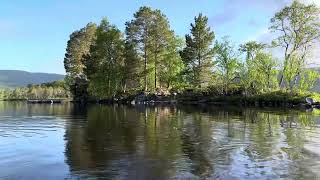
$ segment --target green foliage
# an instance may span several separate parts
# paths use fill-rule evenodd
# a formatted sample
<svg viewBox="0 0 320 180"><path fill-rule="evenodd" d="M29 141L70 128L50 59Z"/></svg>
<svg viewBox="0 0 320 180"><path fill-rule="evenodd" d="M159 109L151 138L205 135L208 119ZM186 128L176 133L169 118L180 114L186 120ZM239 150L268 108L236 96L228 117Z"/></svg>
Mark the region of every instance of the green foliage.
<svg viewBox="0 0 320 180"><path fill-rule="evenodd" d="M90 55L88 58L89 62L97 64L96 67L88 77L89 81L90 80L88 89L91 96L103 98L108 98L113 96L119 91L123 90L123 84L124 54L123 56L124 48L124 42L122 34L115 26L110 24L107 19L103 19L100 24L97 28L96 35L96 40L92 45L90 49Z"/></svg>
<svg viewBox="0 0 320 180"><path fill-rule="evenodd" d="M227 38L224 38L222 42L220 43L216 42L216 54L215 61L214 61L217 67L217 73L220 78L221 78L222 82L223 93L227 95L231 84L235 83L235 80L237 76L237 70L239 66L238 57L238 56L230 42Z"/></svg>
<svg viewBox="0 0 320 180"><path fill-rule="evenodd" d="M19 99L17 100L32 99L69 99L71 96L70 92L67 86L64 81L57 81L50 83L46 83L39 85L28 85L27 87L23 87L10 90L11 89L0 89L0 99L5 100L12 100Z"/></svg>
<svg viewBox="0 0 320 180"><path fill-rule="evenodd" d="M131 42L127 40L126 40L125 44L124 55L124 80L124 92L129 91L132 89L135 89L140 88L140 80L142 77L141 68L140 64L141 64L140 58L139 58L138 54L135 49L135 45Z"/></svg>
<svg viewBox="0 0 320 180"><path fill-rule="evenodd" d="M79 76L83 74L83 67L84 69L83 60L84 56L88 55L90 50L90 47L95 38L96 26L95 24L91 23L90 22L87 26L78 31L73 32L70 36L70 40L68 41L67 46L66 52L64 60L65 69L68 75L68 76L73 77Z"/></svg>
<svg viewBox="0 0 320 180"><path fill-rule="evenodd" d="M251 96L246 98L246 101L250 103L255 103L257 102L261 104L262 103L273 103L273 105L283 105L289 103L294 104L296 105L300 103L304 103L306 98L308 97L312 97L315 95L307 92L297 93L290 93L283 91L272 91L274 92L261 93L257 95Z"/></svg>
<svg viewBox="0 0 320 180"><path fill-rule="evenodd" d="M264 50L267 46L263 44L253 41L252 41L240 46L240 51L246 53L246 62L241 64L239 70L239 80L241 85L244 89L246 95L264 92L268 92L273 91L278 89L277 80L278 71L277 70L278 64L276 60L272 56L270 53L265 53Z"/></svg>
<svg viewBox="0 0 320 180"><path fill-rule="evenodd" d="M159 75L160 83L165 86L165 88L169 89L170 88L176 88L181 87L185 85L185 81L183 78L182 71L184 70L185 66L179 54L179 50L182 46L183 44L183 40L177 37L175 37L170 40L165 53L164 56L164 60L161 62L159 70Z"/></svg>
<svg viewBox="0 0 320 180"><path fill-rule="evenodd" d="M286 67L283 71L284 86L292 91L297 82L299 76L303 67L300 63L302 63L296 55L291 55L287 62L285 63Z"/></svg>
<svg viewBox="0 0 320 180"><path fill-rule="evenodd" d="M238 70L239 85L243 88L244 94L246 96L250 94L248 93L252 93L253 89L252 86L255 79L252 75L252 69L250 69L246 63L239 63Z"/></svg>
<svg viewBox="0 0 320 180"><path fill-rule="evenodd" d="M262 92L269 92L272 90L276 89L277 85L277 69L276 71L277 64L275 60L272 56L271 54L263 53L264 52L259 52L253 61L250 62L253 63L249 66L252 68L251 71L252 78L256 89Z"/></svg>
<svg viewBox="0 0 320 180"><path fill-rule="evenodd" d="M281 77L279 84L282 85L288 89L293 90L293 86L297 85L297 77L301 74L301 69L305 68L307 58L310 53L310 49L314 43L320 39L320 9L314 4L306 5L295 0L290 6L287 6L280 11L276 13L274 17L271 20L271 24L270 28L272 31L277 33L278 37L273 41L273 45L284 48L284 62Z"/></svg>
<svg viewBox="0 0 320 180"><path fill-rule="evenodd" d="M211 79L212 69L213 65L212 63L212 59L214 55L214 48L211 47L215 37L214 32L210 28L208 24L208 18L200 14L194 19L194 23L191 24L191 34L185 35L186 42L186 46L181 53L182 58L187 67L186 72L188 76L189 82L193 87L207 87Z"/></svg>
<svg viewBox="0 0 320 180"><path fill-rule="evenodd" d="M301 92L307 91L314 87L316 83L320 77L320 76L319 72L312 70L306 70L301 73L297 89Z"/></svg>
<svg viewBox="0 0 320 180"><path fill-rule="evenodd" d="M175 59L179 61L178 56L175 45L176 45L174 32L170 30L170 26L167 17L159 10L154 10L148 7L141 7L134 15L134 19L126 23L126 39L127 45L130 49L126 52L133 55L133 57L128 57L127 55L128 60L126 60L127 64L134 67L126 67L130 69L135 69L130 73L138 74L138 77L143 77L143 79L139 78L138 79L139 82L143 83L144 89L146 91L151 90L155 90L159 86L159 82L161 82L161 74L162 66L166 66L167 62L164 62L168 56L172 56L170 58L171 62ZM139 69L137 68L136 63L140 64ZM135 61L129 64L129 60Z"/></svg>
<svg viewBox="0 0 320 180"><path fill-rule="evenodd" d="M268 45L264 44L254 41L250 41L246 43L241 45L240 46L239 50L242 52L246 53L246 61L249 61L255 59L255 58L257 54L258 53L267 47L267 46Z"/></svg>

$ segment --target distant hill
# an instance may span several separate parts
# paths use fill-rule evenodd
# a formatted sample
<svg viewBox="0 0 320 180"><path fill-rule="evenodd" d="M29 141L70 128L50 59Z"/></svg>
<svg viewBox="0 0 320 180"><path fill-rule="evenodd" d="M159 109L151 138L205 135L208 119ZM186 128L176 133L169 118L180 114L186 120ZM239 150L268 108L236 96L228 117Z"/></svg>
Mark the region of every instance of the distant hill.
<svg viewBox="0 0 320 180"><path fill-rule="evenodd" d="M24 71L16 70L0 70L0 87L3 88L11 88L27 86L29 84L38 84L50 82L64 79L64 75L57 74L43 73L32 73Z"/></svg>

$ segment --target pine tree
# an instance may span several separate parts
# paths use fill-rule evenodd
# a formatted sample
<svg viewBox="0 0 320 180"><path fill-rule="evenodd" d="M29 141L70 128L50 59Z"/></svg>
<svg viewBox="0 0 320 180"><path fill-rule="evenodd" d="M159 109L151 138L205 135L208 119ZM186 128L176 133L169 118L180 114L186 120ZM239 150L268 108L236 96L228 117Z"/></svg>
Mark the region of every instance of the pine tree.
<svg viewBox="0 0 320 180"><path fill-rule="evenodd" d="M186 43L186 47L181 53L182 58L188 69L188 73L190 78L191 84L195 87L206 87L209 83L211 78L213 65L212 63L212 59L214 55L214 48L211 47L213 43L215 36L213 32L208 25L208 18L200 14L194 18L195 22L191 24L191 34L185 35Z"/></svg>
<svg viewBox="0 0 320 180"><path fill-rule="evenodd" d="M171 40L175 38L174 32L170 30L169 22L164 14L162 14L160 10L153 10L148 7L141 7L134 15L134 19L131 21L126 23L126 35L127 39L128 47L133 48L141 64L143 64L143 69L138 70L138 73L143 77L144 89L146 91L151 90L155 90L159 85L159 68L164 60L164 56Z"/></svg>
<svg viewBox="0 0 320 180"><path fill-rule="evenodd" d="M141 62L138 54L135 50L135 46L132 42L128 41L127 40L125 44L124 57L124 91L125 93L127 89L135 89L140 87L140 83L139 82L142 74L141 73Z"/></svg>

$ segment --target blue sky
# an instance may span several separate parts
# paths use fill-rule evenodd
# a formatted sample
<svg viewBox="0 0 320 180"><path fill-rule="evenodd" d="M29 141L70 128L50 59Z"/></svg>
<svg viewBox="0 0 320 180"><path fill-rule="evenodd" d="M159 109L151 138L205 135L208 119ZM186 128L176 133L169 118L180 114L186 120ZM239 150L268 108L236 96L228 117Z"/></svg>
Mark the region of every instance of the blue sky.
<svg viewBox="0 0 320 180"><path fill-rule="evenodd" d="M200 12L209 17L209 24L215 32L218 39L227 34L236 45L251 39L262 39L268 28L270 19L276 11L292 0L151 0L116 0L36 0L1 0L0 11L0 69L12 69L25 70L33 72L42 72L59 73L64 74L63 60L67 41L70 33L84 26L89 22L94 22L98 23L102 17L107 17L111 23L116 24L122 31L124 28L124 23L132 18L134 12L144 5L159 9L167 16L171 24L171 27L177 34L182 36L189 32L190 24L195 16Z"/></svg>

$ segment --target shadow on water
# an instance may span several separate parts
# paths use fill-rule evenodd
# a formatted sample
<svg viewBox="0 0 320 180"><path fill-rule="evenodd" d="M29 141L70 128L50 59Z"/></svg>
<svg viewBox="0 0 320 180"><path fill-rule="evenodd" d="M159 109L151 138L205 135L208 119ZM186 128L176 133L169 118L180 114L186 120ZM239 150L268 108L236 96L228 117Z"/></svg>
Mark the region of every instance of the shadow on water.
<svg viewBox="0 0 320 180"><path fill-rule="evenodd" d="M12 117L39 116L53 116L64 120L64 162L68 167L68 177L80 178L135 179L167 179L240 178L294 178L313 178L320 177L318 170L320 166L320 153L318 149L320 145L318 123L318 117L312 113L293 110L256 109L235 107L189 106L138 106L134 107L118 105L111 106L99 105L92 105L84 106L71 104L55 105L29 105L21 103L0 103L0 113L3 117L8 116ZM37 119L32 123L36 123L41 119Z"/></svg>

